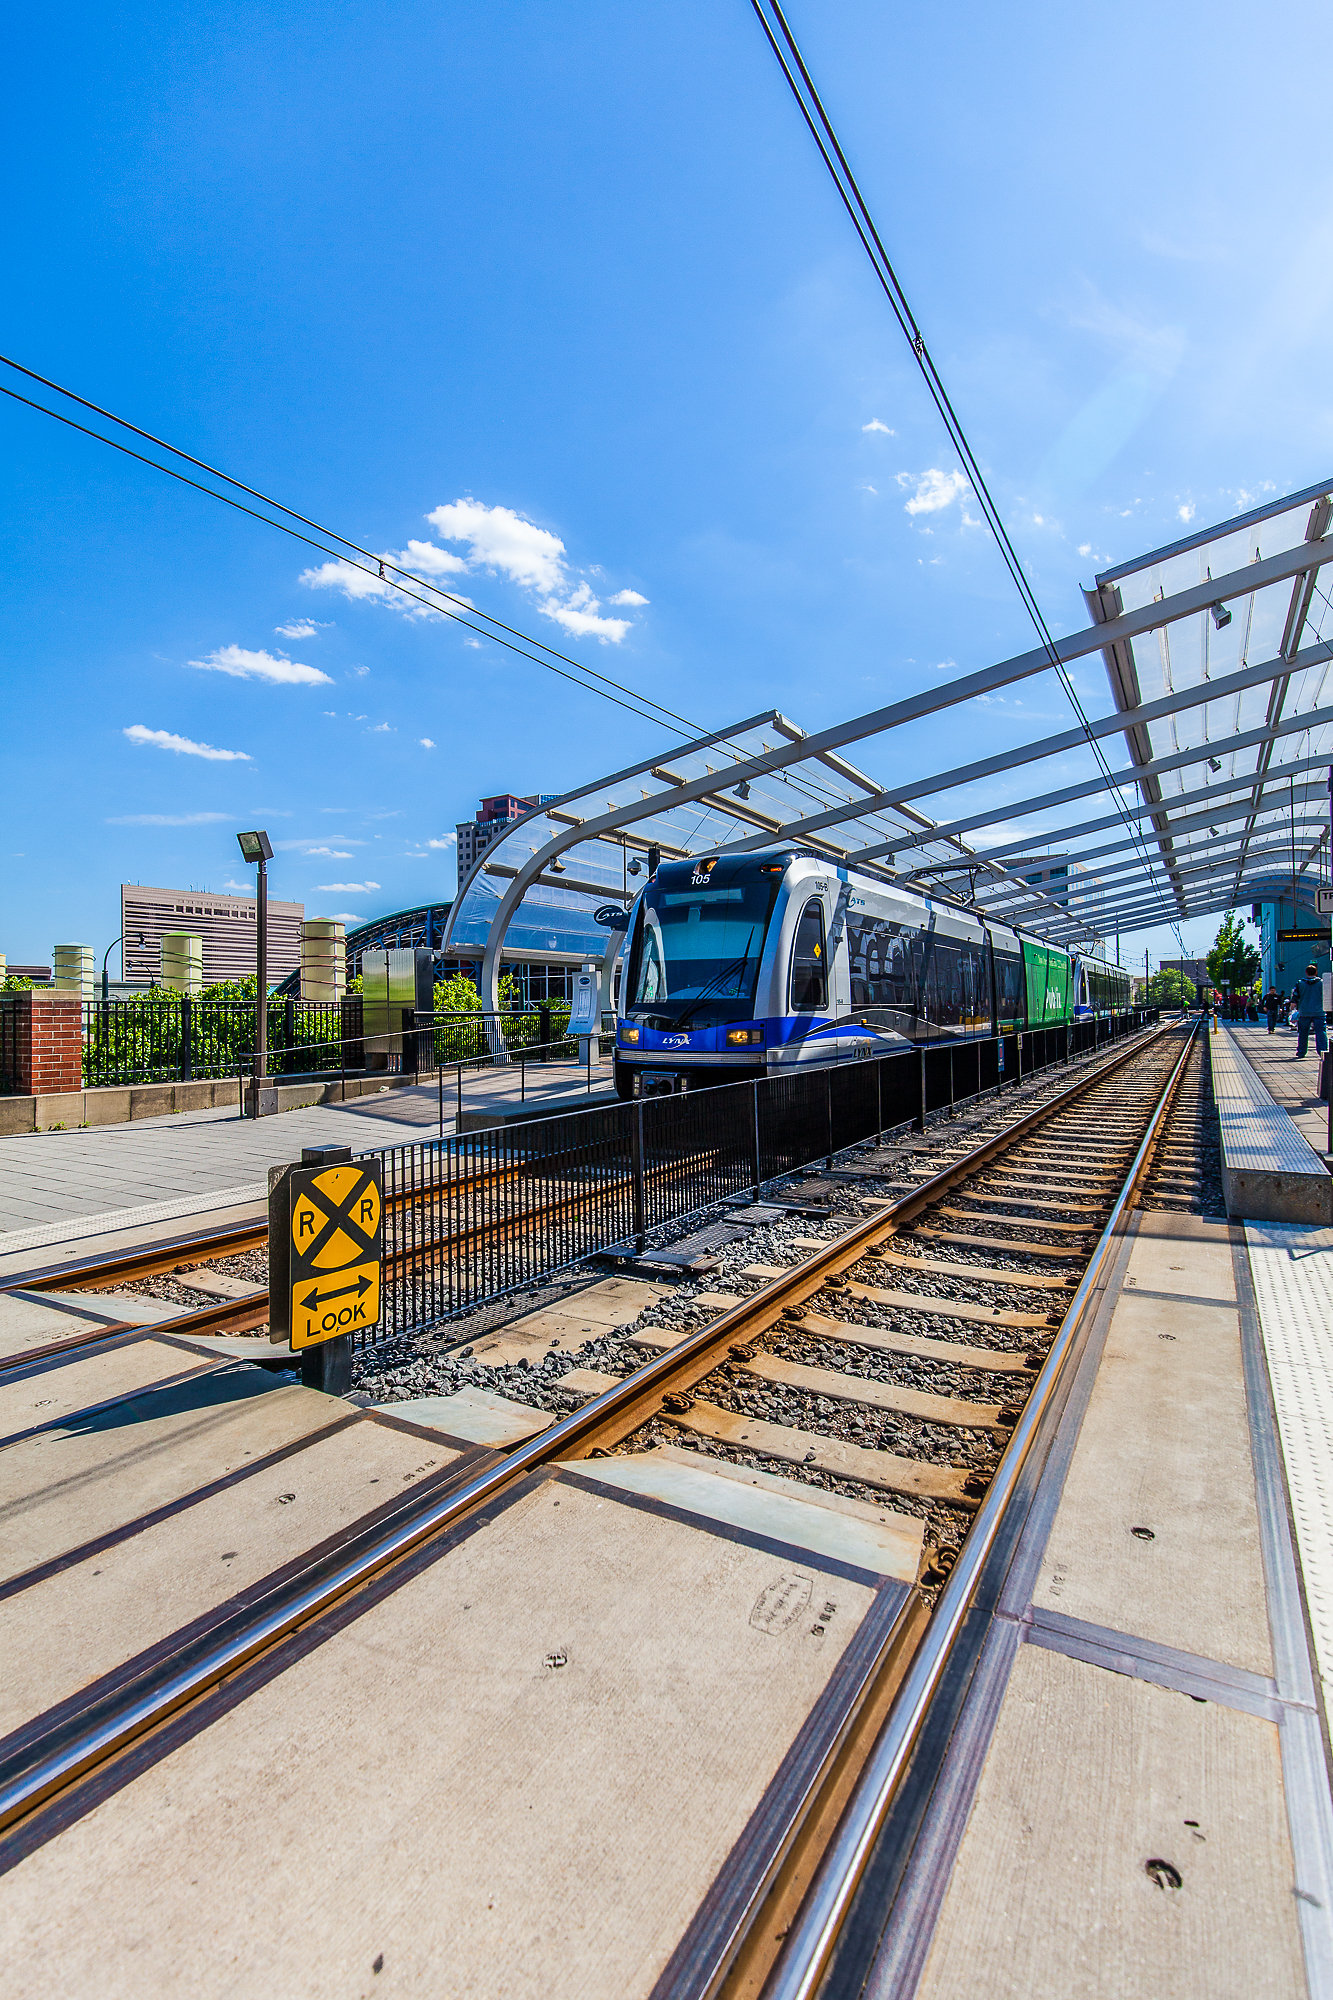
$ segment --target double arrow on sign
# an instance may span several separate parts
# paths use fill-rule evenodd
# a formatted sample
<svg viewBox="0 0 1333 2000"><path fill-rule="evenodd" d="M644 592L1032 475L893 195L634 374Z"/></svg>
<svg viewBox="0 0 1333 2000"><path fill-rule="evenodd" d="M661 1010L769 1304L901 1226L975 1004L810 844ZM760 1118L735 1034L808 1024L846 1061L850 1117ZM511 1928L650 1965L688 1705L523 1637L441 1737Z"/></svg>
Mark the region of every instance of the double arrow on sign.
<svg viewBox="0 0 1333 2000"><path fill-rule="evenodd" d="M353 1284L320 1293L317 1288L298 1302L303 1311L311 1311L336 1299L352 1294L362 1298L371 1287L371 1281L363 1275Z"/></svg>

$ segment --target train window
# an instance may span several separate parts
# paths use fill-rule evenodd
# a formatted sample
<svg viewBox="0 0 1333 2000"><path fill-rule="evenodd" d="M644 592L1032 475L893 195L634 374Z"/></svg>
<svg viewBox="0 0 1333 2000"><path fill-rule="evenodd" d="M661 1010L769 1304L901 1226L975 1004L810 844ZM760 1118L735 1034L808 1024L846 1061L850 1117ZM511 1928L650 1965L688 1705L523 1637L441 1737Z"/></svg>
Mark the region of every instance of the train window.
<svg viewBox="0 0 1333 2000"><path fill-rule="evenodd" d="M1024 1024L1026 1017L1026 988L1021 954L995 947L995 967L997 1011L1001 1024L1008 1027Z"/></svg>
<svg viewBox="0 0 1333 2000"><path fill-rule="evenodd" d="M806 905L799 920L793 952L791 982L791 1004L793 1011L821 1008L827 1006L827 972L823 905L818 899L811 899Z"/></svg>
<svg viewBox="0 0 1333 2000"><path fill-rule="evenodd" d="M873 915L849 915L847 929L850 978L850 996L853 1009L870 1008L888 1010L895 1018L892 1024L912 1033L920 1010L919 991L919 937L903 934L899 925Z"/></svg>

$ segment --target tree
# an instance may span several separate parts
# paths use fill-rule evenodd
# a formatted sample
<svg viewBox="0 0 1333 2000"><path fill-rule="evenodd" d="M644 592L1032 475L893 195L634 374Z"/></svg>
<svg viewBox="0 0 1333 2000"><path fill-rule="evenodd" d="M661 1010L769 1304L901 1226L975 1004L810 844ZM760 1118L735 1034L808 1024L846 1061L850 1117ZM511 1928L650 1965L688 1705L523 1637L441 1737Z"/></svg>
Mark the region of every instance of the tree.
<svg viewBox="0 0 1333 2000"><path fill-rule="evenodd" d="M1261 962L1259 953L1244 940L1243 921L1232 911L1227 914L1206 960L1209 977L1215 986L1239 992L1248 989L1259 973Z"/></svg>
<svg viewBox="0 0 1333 2000"><path fill-rule="evenodd" d="M1193 1006L1197 997L1194 985L1177 967L1163 967L1148 981L1147 994L1150 1003L1165 1008L1186 1009Z"/></svg>

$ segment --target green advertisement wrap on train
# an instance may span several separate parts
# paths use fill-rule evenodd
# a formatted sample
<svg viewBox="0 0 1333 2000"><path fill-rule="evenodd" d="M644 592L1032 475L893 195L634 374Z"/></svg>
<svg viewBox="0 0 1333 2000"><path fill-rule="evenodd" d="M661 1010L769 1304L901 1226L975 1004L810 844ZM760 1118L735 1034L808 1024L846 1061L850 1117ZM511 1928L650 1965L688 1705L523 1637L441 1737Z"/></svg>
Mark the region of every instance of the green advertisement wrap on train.
<svg viewBox="0 0 1333 2000"><path fill-rule="evenodd" d="M1028 1025L1034 1026L1064 1022L1070 1015L1069 984L1070 962L1066 953L1025 940L1021 943L1026 985Z"/></svg>

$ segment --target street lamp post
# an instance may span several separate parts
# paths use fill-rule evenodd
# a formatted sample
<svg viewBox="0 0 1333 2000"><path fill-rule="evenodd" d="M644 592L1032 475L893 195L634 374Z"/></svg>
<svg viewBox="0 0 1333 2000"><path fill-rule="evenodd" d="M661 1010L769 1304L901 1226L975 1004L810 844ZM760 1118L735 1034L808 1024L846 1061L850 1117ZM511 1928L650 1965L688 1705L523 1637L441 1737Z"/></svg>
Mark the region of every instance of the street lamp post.
<svg viewBox="0 0 1333 2000"><path fill-rule="evenodd" d="M108 964L110 953L118 944L123 944L127 934L122 934L108 946L104 955L101 982L102 991L101 995L104 1006L109 1003L109 983ZM137 947L143 948L145 941L144 933L139 932L136 937Z"/></svg>
<svg viewBox="0 0 1333 2000"><path fill-rule="evenodd" d="M245 861L257 866L256 996L256 1036L254 1056L255 1112L257 1116L259 1088L266 1074L267 1040L267 862L274 854L267 832L256 830L237 834L238 842Z"/></svg>

